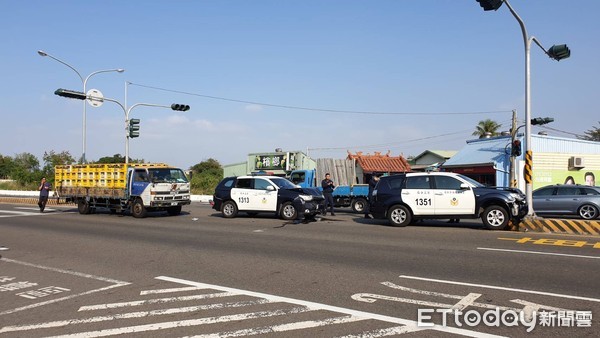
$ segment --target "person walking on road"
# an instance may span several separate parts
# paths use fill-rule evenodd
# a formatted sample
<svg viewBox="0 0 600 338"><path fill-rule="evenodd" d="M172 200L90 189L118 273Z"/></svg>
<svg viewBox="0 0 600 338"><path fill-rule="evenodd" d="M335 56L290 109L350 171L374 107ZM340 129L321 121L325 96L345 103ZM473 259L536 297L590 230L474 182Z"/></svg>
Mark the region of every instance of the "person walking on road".
<svg viewBox="0 0 600 338"><path fill-rule="evenodd" d="M372 195L375 188L379 180L379 175L374 173L369 182L369 186L367 200L367 204L365 205L364 214L364 218L368 219L373 218L369 215L370 211L370 206L372 199Z"/></svg>
<svg viewBox="0 0 600 338"><path fill-rule="evenodd" d="M334 182L330 179L330 174L326 172L325 179L322 180L321 185L323 190L323 194L325 198L324 209L323 215L327 215L327 210L328 204L330 207L330 212L332 216L335 216L334 209L333 210L334 206L333 198L332 194L335 188Z"/></svg>
<svg viewBox="0 0 600 338"><path fill-rule="evenodd" d="M47 203L51 187L51 183L47 182L45 177L41 179L41 183L38 189L40 191L38 205L40 209L40 212L43 212Z"/></svg>

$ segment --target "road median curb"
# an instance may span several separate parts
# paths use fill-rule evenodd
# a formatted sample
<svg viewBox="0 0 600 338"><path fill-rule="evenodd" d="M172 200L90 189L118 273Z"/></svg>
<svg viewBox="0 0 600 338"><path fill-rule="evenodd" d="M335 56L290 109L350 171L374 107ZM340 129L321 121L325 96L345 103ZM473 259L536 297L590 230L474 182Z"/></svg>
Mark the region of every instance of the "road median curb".
<svg viewBox="0 0 600 338"><path fill-rule="evenodd" d="M523 219L519 225L519 229L522 231L527 231L549 233L565 233L570 234L593 235L600 236L600 221L599 221L568 219L538 218L534 218L530 219Z"/></svg>

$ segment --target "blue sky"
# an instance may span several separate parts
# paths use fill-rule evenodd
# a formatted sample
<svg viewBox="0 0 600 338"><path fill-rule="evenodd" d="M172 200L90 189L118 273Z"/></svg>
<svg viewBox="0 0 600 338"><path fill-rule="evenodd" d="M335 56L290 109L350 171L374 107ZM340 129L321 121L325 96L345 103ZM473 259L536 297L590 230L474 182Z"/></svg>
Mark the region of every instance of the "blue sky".
<svg viewBox="0 0 600 338"><path fill-rule="evenodd" d="M54 96L56 88L82 90L82 83L73 71L56 61L37 55L40 49L74 66L84 77L97 70L124 68L124 73L101 73L91 77L86 88L99 89L105 96L125 103L125 82L129 80L127 103L190 104L191 110L184 113L158 108L136 107L129 117L141 119L140 137L130 141L130 157L188 167L212 157L225 164L244 161L248 153L272 151L276 148L308 151L310 156L344 158L348 151L379 152L408 156L428 150L460 150L481 119L491 118L508 130L513 108L517 110L519 120L524 122L524 48L520 27L505 5L495 12L484 12L475 0L387 0L367 1L345 0L117 1L1 1L0 24L3 46L0 56L0 154L9 156L28 151L41 159L44 151L68 151L77 159L82 153L82 102ZM600 1L512 0L511 4L524 20L530 36L535 36L546 47L566 43L572 51L571 58L558 62L550 59L534 44L531 51L532 116L554 117L549 134L569 138L599 125L600 64L599 59ZM115 104L106 101L100 108L87 107L87 160L125 153L124 112Z"/></svg>

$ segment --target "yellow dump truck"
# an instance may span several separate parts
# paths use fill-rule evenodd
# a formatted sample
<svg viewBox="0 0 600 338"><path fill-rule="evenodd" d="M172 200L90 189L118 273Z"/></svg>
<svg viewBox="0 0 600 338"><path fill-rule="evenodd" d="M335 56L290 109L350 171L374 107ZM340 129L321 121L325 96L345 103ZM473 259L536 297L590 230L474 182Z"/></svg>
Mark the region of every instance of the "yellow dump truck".
<svg viewBox="0 0 600 338"><path fill-rule="evenodd" d="M56 194L68 202L73 202L77 204L79 213L86 214L94 212L96 208L106 208L115 213L130 211L133 216L139 218L145 217L148 211L167 211L169 215L179 215L183 205L190 204L190 184L182 170L162 163L148 164L122 164L97 164L65 165L55 166L55 186Z"/></svg>

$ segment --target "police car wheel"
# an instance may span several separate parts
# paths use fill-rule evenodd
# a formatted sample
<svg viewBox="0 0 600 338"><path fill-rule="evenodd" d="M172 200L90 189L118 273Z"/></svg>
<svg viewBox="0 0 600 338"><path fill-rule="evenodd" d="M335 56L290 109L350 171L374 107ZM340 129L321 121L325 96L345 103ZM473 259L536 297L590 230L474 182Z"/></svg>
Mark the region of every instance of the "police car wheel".
<svg viewBox="0 0 600 338"><path fill-rule="evenodd" d="M408 225L411 221L411 214L408 208L402 205L395 205L389 209L388 215L388 219L392 226L403 227Z"/></svg>
<svg viewBox="0 0 600 338"><path fill-rule="evenodd" d="M233 201L227 201L223 204L222 209L222 211L223 217L228 218L232 218L236 217L238 210L237 206L236 205Z"/></svg>
<svg viewBox="0 0 600 338"><path fill-rule="evenodd" d="M482 220L484 224L487 229L499 230L503 230L507 228L510 219L508 212L504 208L500 206L493 205L488 207L484 210L482 216Z"/></svg>
<svg viewBox="0 0 600 338"><path fill-rule="evenodd" d="M281 210L281 218L285 220L292 220L296 219L297 215L297 212L295 208L291 202L287 202L282 205Z"/></svg>

